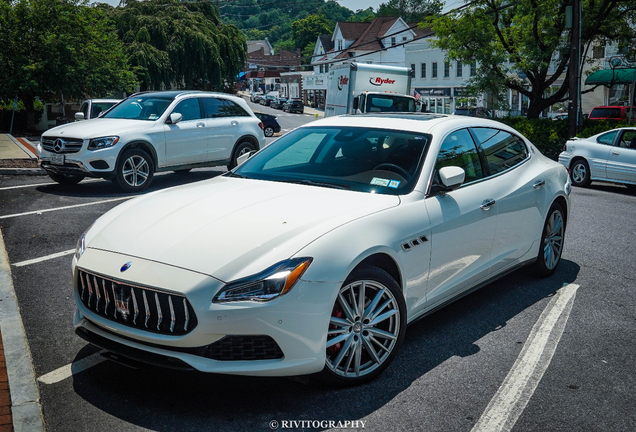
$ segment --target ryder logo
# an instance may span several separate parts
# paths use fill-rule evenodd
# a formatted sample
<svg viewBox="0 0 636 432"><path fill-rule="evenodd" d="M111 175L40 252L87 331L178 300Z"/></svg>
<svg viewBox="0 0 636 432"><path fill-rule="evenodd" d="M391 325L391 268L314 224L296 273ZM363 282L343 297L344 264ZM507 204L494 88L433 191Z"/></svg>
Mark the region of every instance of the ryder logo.
<svg viewBox="0 0 636 432"><path fill-rule="evenodd" d="M341 91L345 85L349 84L348 83L349 78L346 76L340 76L338 82L338 89Z"/></svg>
<svg viewBox="0 0 636 432"><path fill-rule="evenodd" d="M383 84L394 84L396 81L388 78L384 79L380 77L371 77L369 81L372 85L379 86Z"/></svg>

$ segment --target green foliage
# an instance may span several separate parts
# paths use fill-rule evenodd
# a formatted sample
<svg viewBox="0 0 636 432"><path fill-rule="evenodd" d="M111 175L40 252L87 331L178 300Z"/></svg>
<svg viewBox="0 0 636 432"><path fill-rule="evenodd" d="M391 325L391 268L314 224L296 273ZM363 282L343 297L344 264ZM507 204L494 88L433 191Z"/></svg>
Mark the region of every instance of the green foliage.
<svg viewBox="0 0 636 432"><path fill-rule="evenodd" d="M609 130L618 128L629 127L626 122L622 121L614 120L584 120L582 127L580 131L577 135L577 137L586 138Z"/></svg>
<svg viewBox="0 0 636 432"><path fill-rule="evenodd" d="M125 51L143 90L151 89L158 90L175 86L188 89L221 90L225 83L232 84L244 66L246 59L246 45L245 40L239 29L233 25L225 25L219 20L218 11L212 2L200 0L183 2L176 0L155 0L137 1L131 0L125 2L122 7L110 8L109 14L116 23L117 34L125 43Z"/></svg>
<svg viewBox="0 0 636 432"><path fill-rule="evenodd" d="M565 7L570 3L557 0L519 0L512 2L505 0L474 0L464 9L453 14L426 20L422 26L431 27L437 34L436 46L446 51L449 59L462 61L465 65L476 61L479 65L477 73L470 81L471 85L483 92L498 94L507 89L516 90L529 98L528 117L535 118L547 107L565 99L570 81L566 74L569 62L570 30L565 28ZM636 2L632 0L583 0L583 19L581 41L583 48L594 42L617 41L634 41L636 29L629 24L635 19Z"/></svg>
<svg viewBox="0 0 636 432"><path fill-rule="evenodd" d="M425 17L439 15L443 6L443 2L436 0L390 0L386 3L383 3L379 5L377 16L400 16L408 23L422 21Z"/></svg>
<svg viewBox="0 0 636 432"><path fill-rule="evenodd" d="M332 33L334 28L324 15L320 14L312 14L303 19L297 20L291 23L291 27L294 41L297 47L302 50L309 44L316 41L319 35Z"/></svg>

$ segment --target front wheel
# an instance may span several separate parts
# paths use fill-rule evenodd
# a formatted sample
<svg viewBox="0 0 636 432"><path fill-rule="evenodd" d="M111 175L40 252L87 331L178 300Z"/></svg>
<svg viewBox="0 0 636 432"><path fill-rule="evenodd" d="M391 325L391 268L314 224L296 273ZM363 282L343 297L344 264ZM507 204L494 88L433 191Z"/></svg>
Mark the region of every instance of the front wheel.
<svg viewBox="0 0 636 432"><path fill-rule="evenodd" d="M126 192L140 192L146 189L151 182L154 174L154 164L152 158L144 151L140 149L131 149L124 152L121 156L116 169L116 175L113 179L113 183Z"/></svg>
<svg viewBox="0 0 636 432"><path fill-rule="evenodd" d="M582 159L578 159L572 164L571 169L571 177L573 185L583 187L589 186L591 182L590 171L589 165L586 160Z"/></svg>
<svg viewBox="0 0 636 432"><path fill-rule="evenodd" d="M324 379L333 384L344 386L358 385L373 379L386 369L396 355L403 341L406 327L406 309L405 302L398 284L388 273L376 267L369 267L355 269L340 289L332 311L327 333L326 352L326 364L322 374Z"/></svg>
<svg viewBox="0 0 636 432"><path fill-rule="evenodd" d="M253 144L244 140L243 142L239 143L235 149L230 163L227 167L228 171L234 169L238 164L237 160L241 156L245 154L255 150L255 148Z"/></svg>
<svg viewBox="0 0 636 432"><path fill-rule="evenodd" d="M54 181L62 185L75 185L82 181L86 177L82 175L70 175L60 174L48 173L49 177Z"/></svg>
<svg viewBox="0 0 636 432"><path fill-rule="evenodd" d="M558 264L559 264L563 249L566 222L565 217L565 212L560 204L554 202L549 211L543 229L538 257L534 265L535 272L541 277L547 277L552 275L556 270Z"/></svg>

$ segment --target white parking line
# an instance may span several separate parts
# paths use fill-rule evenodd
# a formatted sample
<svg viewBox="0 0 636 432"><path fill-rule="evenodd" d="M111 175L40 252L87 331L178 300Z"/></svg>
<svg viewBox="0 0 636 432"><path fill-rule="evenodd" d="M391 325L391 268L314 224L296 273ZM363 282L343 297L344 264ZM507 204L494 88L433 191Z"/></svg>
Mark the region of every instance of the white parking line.
<svg viewBox="0 0 636 432"><path fill-rule="evenodd" d="M106 200L96 201L91 202L87 203L73 205L49 209L45 209L27 212L7 215L1 215L0 219L4 219L16 217L43 213L48 212L63 210L80 207L93 205L106 203L127 200L133 198L133 196L128 196L124 197L116 198Z"/></svg>
<svg viewBox="0 0 636 432"><path fill-rule="evenodd" d="M85 370L97 365L108 359L101 356L101 351L91 355L46 374L38 378L39 381L45 384L54 384L59 382Z"/></svg>
<svg viewBox="0 0 636 432"><path fill-rule="evenodd" d="M16 267L20 267L45 261L72 254L75 252L75 248L67 251L60 252L45 256L28 260L27 260L12 264L12 265Z"/></svg>
<svg viewBox="0 0 636 432"><path fill-rule="evenodd" d="M534 326L516 361L499 389L488 405L478 422L474 426L471 432L497 432L510 431L525 408L550 363L568 320L577 290L580 286L573 284L569 284L560 289L547 306Z"/></svg>
<svg viewBox="0 0 636 432"><path fill-rule="evenodd" d="M22 188L33 187L43 186L54 185L58 185L58 183L54 182L49 182L47 183L43 183L31 184L12 186L4 187L0 187L0 191L7 190ZM102 181L102 179L86 179L82 181L85 183L98 181Z"/></svg>

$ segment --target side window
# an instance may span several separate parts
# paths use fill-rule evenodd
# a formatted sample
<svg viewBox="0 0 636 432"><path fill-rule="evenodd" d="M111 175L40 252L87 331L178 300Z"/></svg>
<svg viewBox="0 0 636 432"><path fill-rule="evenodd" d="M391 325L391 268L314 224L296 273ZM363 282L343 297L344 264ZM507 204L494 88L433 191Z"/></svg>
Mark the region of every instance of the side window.
<svg viewBox="0 0 636 432"><path fill-rule="evenodd" d="M463 168L466 173L464 183L468 183L483 178L483 174L476 146L470 134L467 129L463 129L450 134L444 141L440 149L436 162L435 169L438 170L443 167L448 166L457 166Z"/></svg>
<svg viewBox="0 0 636 432"><path fill-rule="evenodd" d="M505 171L523 161L528 157L528 151L526 146L522 139L507 132L496 129L486 128L476 128L472 129L480 143L485 154L490 171L492 175Z"/></svg>
<svg viewBox="0 0 636 432"><path fill-rule="evenodd" d="M199 99L195 98L191 98L182 101L177 105L173 111L173 113L180 113L183 117L182 121L196 120L201 118L201 114L200 110Z"/></svg>
<svg viewBox="0 0 636 432"><path fill-rule="evenodd" d="M240 106L232 101L228 100L224 100L225 105L226 104L229 116L249 116L249 114Z"/></svg>
<svg viewBox="0 0 636 432"><path fill-rule="evenodd" d="M601 144L610 145L612 145L616 136L618 132L619 131L613 131L602 135L597 138L597 142Z"/></svg>
<svg viewBox="0 0 636 432"><path fill-rule="evenodd" d="M203 105L205 118L215 118L224 117L227 109L226 105L224 105L223 100L211 97L207 97L205 98L201 98Z"/></svg>
<svg viewBox="0 0 636 432"><path fill-rule="evenodd" d="M632 149L636 150L636 130L627 130L625 131L624 131L621 137L620 144L619 142L620 147Z"/></svg>
<svg viewBox="0 0 636 432"><path fill-rule="evenodd" d="M80 110L84 115L84 119L88 119L88 102L84 102L81 107Z"/></svg>

